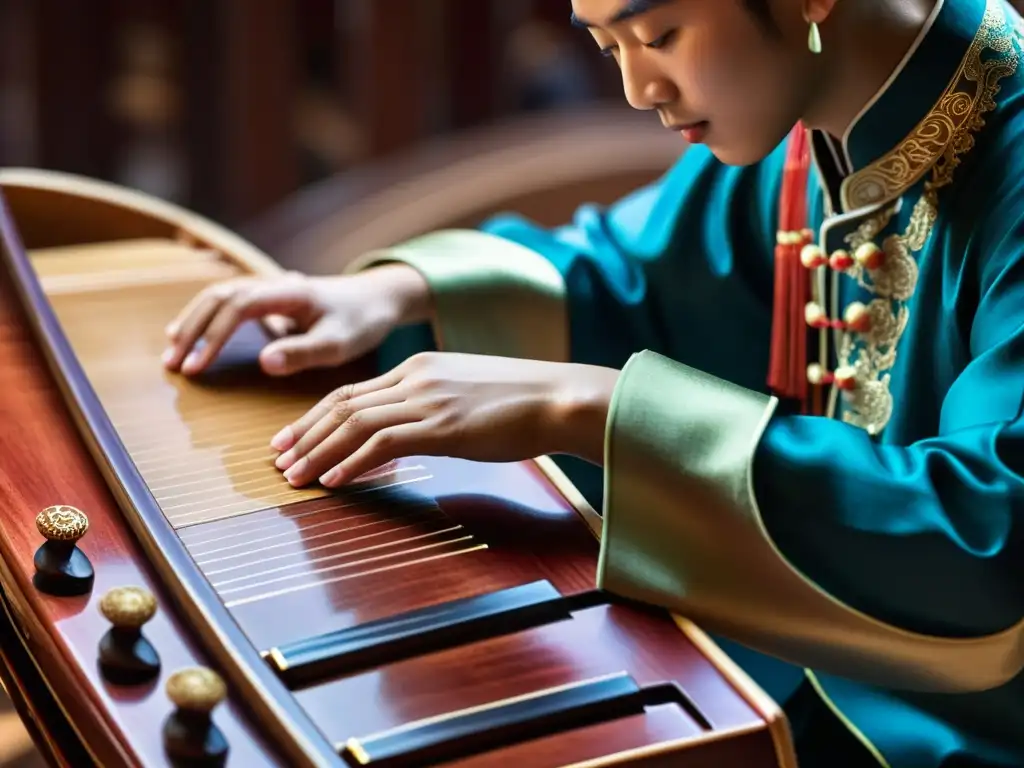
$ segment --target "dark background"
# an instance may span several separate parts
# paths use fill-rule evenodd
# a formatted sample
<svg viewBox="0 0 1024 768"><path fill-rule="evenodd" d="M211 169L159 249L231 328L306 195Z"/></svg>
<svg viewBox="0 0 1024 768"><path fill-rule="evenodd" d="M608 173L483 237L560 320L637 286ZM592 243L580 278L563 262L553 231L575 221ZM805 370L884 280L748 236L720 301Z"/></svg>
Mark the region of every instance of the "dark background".
<svg viewBox="0 0 1024 768"><path fill-rule="evenodd" d="M0 0L0 166L31 166L73 172L129 185L184 205L231 227L252 220L302 187L441 136L540 110L570 110L600 99L623 102L615 64L599 56L587 33L569 27L569 0Z"/></svg>

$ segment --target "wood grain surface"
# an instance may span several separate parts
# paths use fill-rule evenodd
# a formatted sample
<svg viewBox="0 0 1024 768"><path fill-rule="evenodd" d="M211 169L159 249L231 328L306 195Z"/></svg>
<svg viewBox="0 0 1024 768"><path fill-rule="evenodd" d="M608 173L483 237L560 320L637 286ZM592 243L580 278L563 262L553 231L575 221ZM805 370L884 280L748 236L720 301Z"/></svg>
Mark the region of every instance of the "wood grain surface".
<svg viewBox="0 0 1024 768"><path fill-rule="evenodd" d="M32 277L12 270L20 240L10 218L0 215L6 251L0 278L0 384L9 395L0 404L0 579L13 623L56 701L97 764L164 765L160 728L171 709L161 683L180 667L202 664L221 669L234 684L229 702L214 714L231 746L230 766L292 765L298 747L311 764L342 764L337 752L353 739L556 687L625 671L641 686L676 683L696 709L666 704L629 717L503 747L449 763L464 768L492 765L653 765L791 767L788 733L776 707L696 630L687 632L666 612L593 593L599 547L596 532L540 463L477 464L443 457L410 457L381 468L342 491L291 488L274 467L269 438L336 386L372 374L372 358L343 369L275 379L260 374L255 357L268 338L258 324L246 324L203 377L187 378L163 370L164 326L204 285L233 275L275 274L273 264L207 222L112 188L45 179L55 189L7 188L27 240ZM280 646L462 598L476 597L543 580L566 598L587 594L587 602L556 619L449 641L367 669L320 675L299 685L280 679L264 657ZM96 669L96 645L108 626L95 606L106 589L129 584L144 585L157 595L160 611L144 631L164 659L160 681L134 689L108 685ZM40 508L59 503L83 508L93 524L81 545L96 569L96 588L82 598L50 598L31 587L33 553L42 541L31 521ZM26 279L45 294L49 338L68 345L62 352L43 344L22 309ZM79 368L87 383L74 397L103 434L74 423L57 375ZM56 730L40 728L44 741Z"/></svg>
<svg viewBox="0 0 1024 768"><path fill-rule="evenodd" d="M7 271L0 271L0 392L0 507L0 581L20 632L48 685L52 688L77 732L99 765L168 766L159 729L174 709L161 688L169 675L184 667L212 664L174 611L171 597L148 567L146 559L123 523L122 514L81 439L21 313ZM109 685L97 670L97 644L110 625L98 611L98 602L108 589L127 585L143 586L156 594L161 609L143 631L160 653L163 667L159 680L140 688ZM37 512L52 504L68 504L87 512L91 526L80 545L93 564L97 576L93 592L81 598L57 598L42 594L32 586L34 552L43 541L33 522ZM232 747L229 764L241 768L280 764L234 700L216 712L216 719Z"/></svg>

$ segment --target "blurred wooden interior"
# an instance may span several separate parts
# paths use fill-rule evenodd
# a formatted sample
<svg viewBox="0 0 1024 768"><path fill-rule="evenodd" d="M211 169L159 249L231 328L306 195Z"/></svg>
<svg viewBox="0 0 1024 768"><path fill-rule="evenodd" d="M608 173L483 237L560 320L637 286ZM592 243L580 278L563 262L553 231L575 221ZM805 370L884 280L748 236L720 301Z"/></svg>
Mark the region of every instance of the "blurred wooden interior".
<svg viewBox="0 0 1024 768"><path fill-rule="evenodd" d="M31 166L77 173L130 186L185 206L241 232L287 266L320 273L333 271L358 251L440 226L470 225L496 210L518 210L549 225L564 221L580 202L609 202L662 173L682 149L678 138L660 129L655 115L634 113L625 106L615 64L599 57L587 35L568 26L569 0L0 0L0 166ZM8 702L0 692L0 767L41 765Z"/></svg>
<svg viewBox="0 0 1024 768"><path fill-rule="evenodd" d="M678 138L661 129L656 116L627 109L615 64L598 56L586 33L570 28L568 0L0 0L0 166L29 166L75 173L124 185L182 205L240 232L288 267L321 273L336 271L358 251L443 226L472 225L490 213L515 209L551 225L562 222L582 202L610 202L662 173L682 149ZM43 764L6 697L0 691L0 767L34 768Z"/></svg>
<svg viewBox="0 0 1024 768"><path fill-rule="evenodd" d="M541 0L0 0L0 165L44 167L115 181L181 204L254 237L262 247L292 246L296 236L373 190L444 169L430 157L477 157L518 146L509 161L529 153L530 141L546 145L554 186L561 156L573 167L566 191L547 189L545 203L532 208L562 214L588 193L588 163L600 177L599 158L617 155L614 179L595 186L599 198L615 197L667 167L678 147L673 143L651 169L651 141L667 147L656 117L626 108L615 64L598 56L588 35L569 26L569 2ZM544 177L518 181L518 203L530 208L532 191L544 192ZM560 153L579 128L591 135L586 149ZM468 172L494 172L493 185L500 190L504 176L486 163ZM492 208L502 209L501 193L491 192ZM437 222L466 220L457 210ZM639 173L627 172L635 149ZM632 129L644 140L629 142ZM607 139L595 137L607 125Z"/></svg>

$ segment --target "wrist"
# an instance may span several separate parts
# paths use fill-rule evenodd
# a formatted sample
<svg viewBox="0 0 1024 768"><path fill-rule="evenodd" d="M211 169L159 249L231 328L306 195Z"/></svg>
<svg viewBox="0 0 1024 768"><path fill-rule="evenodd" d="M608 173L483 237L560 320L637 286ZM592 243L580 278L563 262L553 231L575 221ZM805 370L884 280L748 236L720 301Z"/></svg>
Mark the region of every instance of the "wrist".
<svg viewBox="0 0 1024 768"><path fill-rule="evenodd" d="M547 423L552 433L548 443L554 447L552 452L572 455L598 465L603 465L606 426L612 398L620 371L597 366L570 364L560 364L568 375L561 377L550 403Z"/></svg>
<svg viewBox="0 0 1024 768"><path fill-rule="evenodd" d="M398 326L417 324L428 321L432 314L432 302L429 284L421 273L413 267L403 263L389 263L368 269L365 274L378 283L378 288L391 308L393 325Z"/></svg>

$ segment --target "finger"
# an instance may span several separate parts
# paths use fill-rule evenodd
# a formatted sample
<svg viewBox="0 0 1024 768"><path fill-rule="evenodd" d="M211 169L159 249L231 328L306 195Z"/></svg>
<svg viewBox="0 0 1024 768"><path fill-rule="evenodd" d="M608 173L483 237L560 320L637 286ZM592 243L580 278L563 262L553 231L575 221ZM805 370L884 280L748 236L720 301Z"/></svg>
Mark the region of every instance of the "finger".
<svg viewBox="0 0 1024 768"><path fill-rule="evenodd" d="M346 385L335 390L321 400L294 423L286 426L272 438L270 446L280 451L288 451L321 419L333 408L342 406L345 402L379 390L388 389L400 383L402 375L396 368L382 375L366 381Z"/></svg>
<svg viewBox="0 0 1024 768"><path fill-rule="evenodd" d="M236 290L224 301L210 320L203 334L205 345L202 349L189 354L182 365L182 371L188 375L199 372L213 361L238 327L245 321L273 313L294 313L308 307L308 293L301 284L274 284L264 283Z"/></svg>
<svg viewBox="0 0 1024 768"><path fill-rule="evenodd" d="M321 484L329 488L335 488L357 479L363 475L396 459L429 453L430 433L423 421L411 421L378 430L345 458L320 476Z"/></svg>
<svg viewBox="0 0 1024 768"><path fill-rule="evenodd" d="M275 461L275 465L278 469L287 470L354 415L363 409L405 401L404 393L393 387L372 392L356 397L351 397L343 390L337 390L332 401L322 408L317 408L320 415L312 424L292 427L289 436L293 441L293 445Z"/></svg>
<svg viewBox="0 0 1024 768"><path fill-rule="evenodd" d="M235 288L232 284L219 284L211 287L199 293L174 323L174 332L170 346L164 354L163 360L168 369L176 370L181 366L184 359L190 352L221 304Z"/></svg>
<svg viewBox="0 0 1024 768"><path fill-rule="evenodd" d="M346 361L342 344L324 325L318 324L305 334L282 338L267 345L261 352L259 358L262 369L269 375L284 376L315 368L337 367Z"/></svg>
<svg viewBox="0 0 1024 768"><path fill-rule="evenodd" d="M396 426L418 421L420 412L412 405L404 401L367 408L357 411L297 461L284 475L292 486L302 486L323 475L330 469L348 457L383 431Z"/></svg>
<svg viewBox="0 0 1024 768"><path fill-rule="evenodd" d="M209 286L195 294L172 321L165 327L165 332L169 340L174 343L179 337L182 329L187 321L206 300L213 294L224 289L225 282ZM226 281L229 285L237 281Z"/></svg>

